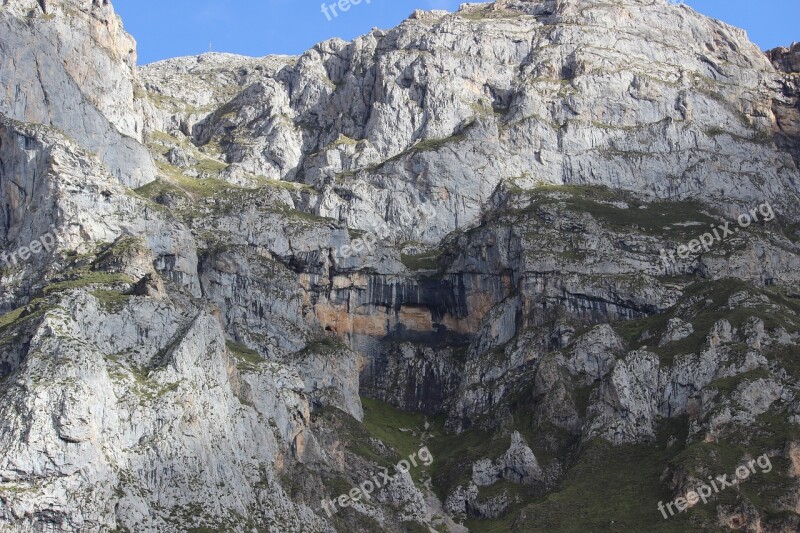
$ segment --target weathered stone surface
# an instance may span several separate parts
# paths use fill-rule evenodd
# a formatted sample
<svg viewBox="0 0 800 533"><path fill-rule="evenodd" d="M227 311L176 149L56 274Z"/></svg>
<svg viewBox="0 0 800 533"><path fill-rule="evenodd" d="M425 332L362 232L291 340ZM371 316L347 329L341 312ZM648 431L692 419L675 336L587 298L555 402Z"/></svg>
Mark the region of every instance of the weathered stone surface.
<svg viewBox="0 0 800 533"><path fill-rule="evenodd" d="M679 318L674 318L669 321L667 331L659 342L659 346L665 346L673 342L682 340L690 336L695 331L691 323L685 322Z"/></svg>
<svg viewBox="0 0 800 533"><path fill-rule="evenodd" d="M770 531L791 528L798 507L796 445L800 418L795 353L800 337L798 220L798 88L793 48L763 54L738 30L666 1L513 0L463 5L458 13L417 11L397 28L320 44L300 57L249 58L224 54L172 59L133 71L134 47L107 2L22 1L0 7L0 66L27 60L41 69L18 69L0 92L0 218L0 310L0 527L24 531L166 530L399 531L429 527L461 532L464 518L520 524L561 511L547 506L576 492L571 484L622 449L634 462L648 450L666 459L663 476L642 485L682 495L698 481L723 471L717 457L747 460L756 446L795 465L758 487L781 498L769 505L741 493L736 507L719 506L717 518L697 517L699 529L735 525ZM435 468L420 467L330 517L318 502L344 495L423 443L435 449ZM688 256L666 254L768 201L775 213Z"/></svg>
<svg viewBox="0 0 800 533"><path fill-rule="evenodd" d="M543 479L542 470L533 452L518 431L511 434L511 445L507 452L495 462L485 459L473 465L472 482L479 486L491 485L502 479L521 484L532 484Z"/></svg>
<svg viewBox="0 0 800 533"><path fill-rule="evenodd" d="M764 199L795 215L797 168L771 140L776 124L770 98L778 96L780 76L742 31L698 15L689 8L664 1L603 4L577 0L470 5L454 15L438 12L414 16L390 32L375 31L351 43L335 40L322 43L291 63L282 58L251 60L211 54L146 67L149 83L187 105L215 105L208 81L192 81L195 93L170 81L173 74L197 71L225 78L238 94L196 123L191 132L200 144L222 143L229 161L242 164L248 171L275 179L303 180L326 191L315 211L365 230L377 225L381 236L398 236L432 242L454 229L474 224L494 188L504 178L528 176L527 182L600 184L646 192L659 198L726 198L733 210ZM421 204L436 211L434 220L422 220L414 213ZM404 216L411 216L410 224L398 224Z"/></svg>
<svg viewBox="0 0 800 533"><path fill-rule="evenodd" d="M137 187L154 180L156 171L151 156L141 144L144 132L144 121L137 92L141 92L135 70L136 57L134 40L123 29L120 21L109 2L66 0L16 0L0 5L0 69L4 74L0 94L0 113L17 120L50 125L63 131L83 146L96 154L117 179L127 186Z"/></svg>
<svg viewBox="0 0 800 533"><path fill-rule="evenodd" d="M123 235L140 237L151 256L143 258L147 268L153 268L197 294L198 288L196 244L184 226L164 212L152 209L144 200L133 194L110 175L93 155L49 127L25 124L0 116L0 156L3 162L3 176L0 192L2 201L0 229L8 251L18 253L11 269L5 272L6 282L5 304L13 303L9 288L21 284L21 290L30 290L31 286L41 288L44 278L29 275L53 263L51 251L70 251L85 254L116 241ZM31 261L22 261L18 251L50 233L55 241L47 252L33 255ZM140 267L126 273L140 277L146 273Z"/></svg>
<svg viewBox="0 0 800 533"><path fill-rule="evenodd" d="M794 74L800 73L800 43L794 43L789 47L781 47L768 51L767 55L777 69L787 73Z"/></svg>
<svg viewBox="0 0 800 533"><path fill-rule="evenodd" d="M249 514L258 524L275 521L312 530L326 530L309 509L292 505L284 496L274 476L275 461L281 454L302 456L304 450L288 446L307 430L308 406L301 394L303 383L288 369L272 364L240 374L226 349L220 324L206 311L180 307L177 301L161 302L145 297L132 297L116 312L110 315L91 294L72 293L42 316L25 365L5 388L1 410L7 425L1 436L0 482L17 489L0 504L0 520L25 530L52 527L61 530L120 528L153 531L231 519L231 513ZM181 515L180 509L201 508L203 513ZM51 375L54 354L58 354L58 376ZM160 508L172 510L163 514L153 511ZM263 421L274 420L272 428ZM68 494L70 503L60 500Z"/></svg>

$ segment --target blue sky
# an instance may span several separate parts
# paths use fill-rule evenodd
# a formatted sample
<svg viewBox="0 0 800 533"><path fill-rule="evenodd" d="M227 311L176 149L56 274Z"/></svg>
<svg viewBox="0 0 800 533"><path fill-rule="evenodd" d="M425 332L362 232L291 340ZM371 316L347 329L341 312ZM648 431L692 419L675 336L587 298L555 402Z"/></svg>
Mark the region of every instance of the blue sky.
<svg viewBox="0 0 800 533"><path fill-rule="evenodd" d="M270 54L298 54L320 41L333 37L349 39L368 32L372 27L387 28L395 26L415 9L442 9L455 10L462 0L364 0L344 13L324 15L321 8L322 0L114 0L114 4L127 29L137 39L140 64L177 56L198 54L210 50L260 56ZM686 0L697 11L746 29L754 42L766 49L800 40L800 0ZM325 0L326 5L334 4L335 0Z"/></svg>

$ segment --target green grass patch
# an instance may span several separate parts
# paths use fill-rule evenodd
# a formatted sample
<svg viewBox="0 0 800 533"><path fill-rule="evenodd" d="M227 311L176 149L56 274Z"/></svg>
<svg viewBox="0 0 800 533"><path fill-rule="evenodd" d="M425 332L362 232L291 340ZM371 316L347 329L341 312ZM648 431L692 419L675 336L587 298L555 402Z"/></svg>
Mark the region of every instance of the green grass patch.
<svg viewBox="0 0 800 533"><path fill-rule="evenodd" d="M194 168L201 172L214 173L218 173L228 168L228 164L212 159L208 158L204 158L194 165Z"/></svg>
<svg viewBox="0 0 800 533"><path fill-rule="evenodd" d="M41 316L51 308L47 300L41 298L37 298L25 305L10 311L0 316L0 332L21 325L22 323Z"/></svg>
<svg viewBox="0 0 800 533"><path fill-rule="evenodd" d="M164 162L158 161L156 163L162 177L166 178L169 184L194 198L207 198L228 193L232 190L241 190L243 189L217 179L201 178L194 178L184 175L179 168ZM210 171L217 172L220 170L220 165L225 165L209 159L201 163L205 165ZM143 196L150 197L146 192L149 184L135 191Z"/></svg>
<svg viewBox="0 0 800 533"><path fill-rule="evenodd" d="M340 438L344 446L349 452L374 463L380 467L385 467L389 468L397 464L402 457L391 447L388 454L384 448L377 445L374 441L376 437L371 434L366 425L360 422L347 413L332 407L324 407L315 412L316 416L323 420Z"/></svg>
<svg viewBox="0 0 800 533"><path fill-rule="evenodd" d="M471 429L459 434L446 434L442 431L439 435L430 442L429 449L434 457L434 461L431 466L431 474L434 484L434 489L442 502L452 490L461 485L466 487L471 480L472 472L472 464L477 460L482 458L497 459L508 450L511 440L509 434L494 433L477 429Z"/></svg>
<svg viewBox="0 0 800 533"><path fill-rule="evenodd" d="M345 145L348 146L355 146L359 142L345 135L340 134L336 141L335 140L332 146L337 147Z"/></svg>
<svg viewBox="0 0 800 533"><path fill-rule="evenodd" d="M709 332L718 321L725 319L736 329L741 332L748 320L754 317L763 320L766 330L771 331L781 327L790 332L797 331L795 311L788 306L795 304L782 296L779 288L768 288L758 287L738 279L731 278L711 281L705 280L696 282L686 287L680 302L670 311L656 316L614 323L613 327L623 338L632 350L644 347L658 355L661 363L665 365L672 364L677 356L692 353L697 353L708 348L707 339ZM691 323L695 332L685 338L660 347L657 345L667 329L668 321L676 315ZM767 296L771 302L750 306L739 306L731 310L728 303L731 296L740 292L746 292L756 299L762 296ZM744 350L744 345L736 345L733 349ZM648 339L643 338L646 331L650 334Z"/></svg>
<svg viewBox="0 0 800 533"><path fill-rule="evenodd" d="M504 527L505 522L504 518L512 517L517 512L524 507L525 503L530 502L534 497L532 488L528 486L516 484L506 480L501 480L491 485L479 488L477 500L480 503L485 503L494 499L505 499L509 502L507 509L501 518L497 520L486 520L468 516L463 523L470 531L490 531L492 527L498 527L498 524L503 524L499 527ZM513 531L516 529L499 529L499 531Z"/></svg>
<svg viewBox="0 0 800 533"><path fill-rule="evenodd" d="M132 236L122 236L100 253L95 264L107 259L114 257L124 257L132 255L136 255L142 253L147 253L149 249L141 238Z"/></svg>
<svg viewBox="0 0 800 533"><path fill-rule="evenodd" d="M92 292L92 294L98 301L102 309L109 314L114 314L118 313L123 309L130 299L130 295L126 295L116 291L106 290L97 290Z"/></svg>
<svg viewBox="0 0 800 533"><path fill-rule="evenodd" d="M311 339L302 351L303 352L316 353L321 353L323 354L338 351L346 348L346 345L337 337L330 335L321 335Z"/></svg>
<svg viewBox="0 0 800 533"><path fill-rule="evenodd" d="M591 441L582 452L576 462L567 472L559 486L549 494L529 503L512 507L512 512L497 520L469 520L471 530L484 532L529 531L533 532L566 531L626 532L631 531L680 532L691 530L717 531L714 518L709 510L695 508L692 514L686 513L664 520L657 507L659 501L670 501L672 497L660 479L667 465L681 450L679 445L666 446L669 437L674 435L680 443L686 438L686 417L669 421L659 429L657 442L652 445L636 445L614 446L602 440Z"/></svg>
<svg viewBox="0 0 800 533"><path fill-rule="evenodd" d="M241 344L236 343L232 341L226 341L227 350L235 357L237 364L237 368L242 371L253 371L257 370L264 360L258 352L247 347Z"/></svg>
<svg viewBox="0 0 800 533"><path fill-rule="evenodd" d="M109 363L114 365L109 371L109 375L114 381L128 384L126 388L135 394L140 406L145 407L148 403L162 398L168 394L177 391L180 387L180 381L169 383L162 385L155 378L153 374L157 370L149 367L133 365L126 361L124 353L105 356Z"/></svg>
<svg viewBox="0 0 800 533"><path fill-rule="evenodd" d="M297 192L316 193L317 191L311 186L304 183L272 179L262 176L251 175L254 180L262 187L275 188L285 190L292 192Z"/></svg>
<svg viewBox="0 0 800 533"><path fill-rule="evenodd" d="M629 346L633 346L640 347L642 341L641 340L645 333L649 332L652 336L655 331L659 331L664 330L669 319L661 314L655 316L642 318L633 320L617 322L613 324L613 328L623 339ZM651 342L657 343L659 339L655 338Z"/></svg>
<svg viewBox="0 0 800 533"><path fill-rule="evenodd" d="M588 410L591 395L597 385L589 385L591 386L579 387L574 389L572 394L577 413L581 418L585 417Z"/></svg>
<svg viewBox="0 0 800 533"><path fill-rule="evenodd" d="M155 201L161 197L166 196L174 196L180 198L189 199L190 197L188 193L183 189L175 184L162 178L157 178L157 179L133 191L138 195L148 200Z"/></svg>
<svg viewBox="0 0 800 533"><path fill-rule="evenodd" d="M421 140L411 148L411 151L419 153L438 150L449 144L456 143L464 140L466 138L462 133L445 138L429 139Z"/></svg>
<svg viewBox="0 0 800 533"><path fill-rule="evenodd" d="M429 533L430 529L426 526L422 524L415 522L405 521L400 524L401 531L404 533Z"/></svg>
<svg viewBox="0 0 800 533"><path fill-rule="evenodd" d="M130 277L125 274L118 273L96 272L80 269L79 271L72 273L73 279L66 280L48 285L42 290L45 296L61 292L88 287L95 285L105 285L126 284L134 282Z"/></svg>
<svg viewBox="0 0 800 533"><path fill-rule="evenodd" d="M186 146L189 144L187 140L179 138L165 132L154 130L149 133L149 140L161 144L169 146Z"/></svg>
<svg viewBox="0 0 800 533"><path fill-rule="evenodd" d="M568 472L559 488L539 501L525 507L524 514L527 524L526 531L612 531L617 532L640 531L677 532L700 530L699 526L714 526L710 516L697 513L690 515L686 513L665 520L657 508L658 502L672 499L660 477L673 451L654 446L613 446L601 440L591 443L581 456L577 464ZM518 517L510 514L506 519L494 523L481 531L512 531ZM712 527L704 530L714 531L719 529Z"/></svg>
<svg viewBox="0 0 800 533"><path fill-rule="evenodd" d="M0 329L3 329L14 324L19 321L19 319L23 317L26 310L28 306L18 308L6 313L0 317Z"/></svg>
<svg viewBox="0 0 800 533"><path fill-rule="evenodd" d="M314 214L301 211L287 207L279 207L275 211L294 220L308 225L328 224L338 222L334 219L329 217L324 217Z"/></svg>
<svg viewBox="0 0 800 533"><path fill-rule="evenodd" d="M480 21L498 19L511 19L520 18L526 15L519 12L505 9L484 8L479 10L463 11L456 12L460 18L472 21Z"/></svg>
<svg viewBox="0 0 800 533"><path fill-rule="evenodd" d="M697 441L691 444L671 461L702 480L709 474L719 475L726 474L733 476L735 469L745 463L751 458L756 458L767 452L780 454L790 442L800 440L800 426L789 421L789 414L780 409L774 408L756 418L755 422L744 427L731 427L726 429L725 436L716 442ZM789 461L781 456L769 458L774 467L770 473L763 473L760 468L739 486L741 493L762 511L775 512L780 510L775 506L777 499L768 498L770 494L785 495L795 483L788 476ZM722 502L728 494L720 494Z"/></svg>
<svg viewBox="0 0 800 533"><path fill-rule="evenodd" d="M778 361L779 365L784 369L795 379L800 381L800 346L779 346L769 350L768 359Z"/></svg>
<svg viewBox="0 0 800 533"><path fill-rule="evenodd" d="M438 270L440 266L440 260L442 256L442 249L435 249L423 253L410 255L406 254L401 254L401 261L410 271L431 270Z"/></svg>
<svg viewBox="0 0 800 533"><path fill-rule="evenodd" d="M364 397L362 397L362 403L364 410L364 425L370 434L395 449L402 458L407 458L418 451L423 446L422 437L424 431L425 417L421 414L402 411L386 403Z"/></svg>
<svg viewBox="0 0 800 533"><path fill-rule="evenodd" d="M569 210L580 213L587 213L607 228L621 232L639 231L646 234L676 239L688 239L700 234L719 221L705 213L706 207L699 203L686 201L678 202L663 201L648 203L638 200L632 195L610 189L602 186L556 185L546 185L526 192L531 197L531 203L522 213L529 214L542 206L563 203ZM627 208L613 204L620 202L627 204Z"/></svg>
<svg viewBox="0 0 800 533"><path fill-rule="evenodd" d="M743 383L760 379L768 379L771 375L768 369L762 368L758 368L748 372L716 380L709 384L707 388L714 388L723 396L728 396L732 393Z"/></svg>

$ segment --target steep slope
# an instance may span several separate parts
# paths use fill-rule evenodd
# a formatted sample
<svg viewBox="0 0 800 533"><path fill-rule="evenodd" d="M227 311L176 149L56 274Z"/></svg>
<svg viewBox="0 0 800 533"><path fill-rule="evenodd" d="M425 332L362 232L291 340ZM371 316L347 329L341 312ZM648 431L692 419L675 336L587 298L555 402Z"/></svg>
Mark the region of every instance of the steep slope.
<svg viewBox="0 0 800 533"><path fill-rule="evenodd" d="M358 228L433 243L451 231L474 223L498 183L507 178L527 176L527 183L590 184L641 191L663 199L699 198L732 206L765 199L795 213L798 169L772 142L777 129L771 102L782 99L779 76L742 31L701 16L686 7L659 1L594 2L550 1L507 1L466 7L456 14L418 12L394 30L375 31L351 43L335 40L321 43L273 76L255 61L234 71L247 71L240 94L192 127L192 136L201 145L220 146L230 162L254 174L312 184L324 192L313 210ZM158 76L171 62L143 69L150 88L158 94L180 99L187 86L179 79ZM435 209L435 221L421 220L414 210L421 204ZM203 61L223 68L227 58L203 56ZM407 214L418 224L399 224Z"/></svg>
<svg viewBox="0 0 800 533"><path fill-rule="evenodd" d="M800 121L800 44L794 43L791 48L781 47L767 53L777 70L785 72L782 82L783 99L776 100L773 106L780 134L778 140L785 149L792 153L796 164L800 164L800 132L797 125Z"/></svg>
<svg viewBox="0 0 800 533"><path fill-rule="evenodd" d="M137 187L155 179L155 169L151 158L141 143L144 131L139 85L135 78L136 53L134 40L126 33L108 1L46 0L16 0L4 2L0 9L0 72L4 73L0 93L0 113L21 121L45 124L58 128L98 155L113 175L128 186Z"/></svg>
<svg viewBox="0 0 800 533"><path fill-rule="evenodd" d="M47 98L41 115L0 109L0 182L0 223L5 235L0 306L0 531L539 531L698 530L795 531L800 525L799 295L798 95L794 48L762 54L742 32L667 1L502 0L462 6L459 12L416 12L396 29L373 32L350 43L329 40L299 57L248 58L223 54L173 59L130 71L132 46L107 3L4 4L0 16L22 41L9 40L0 55L33 54L75 69L71 46L55 53L52 38L109 51L116 75L50 90L78 99L68 105ZM144 141L155 163L152 181L115 166L92 131L67 127L99 116L127 141ZM673 517L658 507L748 463L750 478ZM342 498L425 447L431 457L349 506Z"/></svg>

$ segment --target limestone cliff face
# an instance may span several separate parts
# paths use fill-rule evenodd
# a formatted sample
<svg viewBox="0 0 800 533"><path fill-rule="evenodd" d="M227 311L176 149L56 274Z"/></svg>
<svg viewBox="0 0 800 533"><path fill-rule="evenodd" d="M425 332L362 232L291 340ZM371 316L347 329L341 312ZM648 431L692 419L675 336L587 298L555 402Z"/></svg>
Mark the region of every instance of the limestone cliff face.
<svg viewBox="0 0 800 533"><path fill-rule="evenodd" d="M405 531L526 530L651 529L664 521L655 506L763 454L776 467L703 507L670 519L684 530L730 527L770 533L800 527L798 345L800 107L795 46L763 54L738 30L666 1L511 0L465 5L456 13L417 11L395 29L373 32L352 42L327 41L298 57L249 58L224 54L179 58L135 69L135 46L107 1L5 1L0 14L0 290L0 531ZM367 498L327 513L320 501L338 498L382 472L392 479ZM664 255L725 224L737 231L689 254ZM417 464L406 474L389 467L414 456ZM758 219L738 228L737 216L755 208Z"/></svg>
<svg viewBox="0 0 800 533"><path fill-rule="evenodd" d="M69 251L74 254L92 254L100 247L126 236L137 236L146 242L153 255L150 267L158 270L162 275L179 283L195 294L199 294L196 247L194 240L184 226L166 213L150 209L144 201L114 179L91 153L70 141L65 135L46 126L26 124L0 116L0 140L3 159L3 177L0 195L2 202L2 239L11 258L5 263L3 304L8 305L21 302L46 284L50 276L65 274L57 270L65 264L54 259L49 253ZM19 250L46 235L53 236L54 245L27 258L19 255Z"/></svg>
<svg viewBox="0 0 800 533"><path fill-rule="evenodd" d="M800 164L800 151L797 147L800 143L800 130L797 125L800 121L800 44L795 43L790 47L781 47L768 52L768 56L772 61L775 68L784 73L781 90L782 98L775 99L773 105L779 131L778 141L786 150L793 154L796 164Z"/></svg>
<svg viewBox="0 0 800 533"><path fill-rule="evenodd" d="M245 90L192 126L192 136L200 145L219 144L229 161L266 178L300 181L317 186L323 193L313 210L364 230L375 226L382 235L434 242L453 230L473 225L497 185L504 179L523 176L527 188L536 183L605 185L644 192L658 198L681 199L698 197L745 204L763 197L794 211L798 177L796 165L773 143L778 126L771 104L779 92L780 78L762 52L741 31L665 1L608 3L551 0L510 2L466 7L458 13L417 13L394 30L373 32L350 43L333 39L315 47L272 76L257 60L238 68ZM158 71L183 68L186 59L145 68L152 90L171 99L182 99L187 85L170 76L155 83ZM436 212L435 220L422 220L414 213L419 206L431 206ZM228 57L203 56L202 61L223 69ZM412 224L399 224L403 215L412 213Z"/></svg>
<svg viewBox="0 0 800 533"><path fill-rule="evenodd" d="M4 2L0 9L0 69L3 73L3 84L0 90L0 111L8 117L23 121L50 125L61 130L98 155L115 177L128 186L137 187L155 179L155 169L151 157L141 143L144 132L144 121L138 96L142 93L135 75L136 54L134 39L127 34L109 2L105 0L14 0Z"/></svg>

